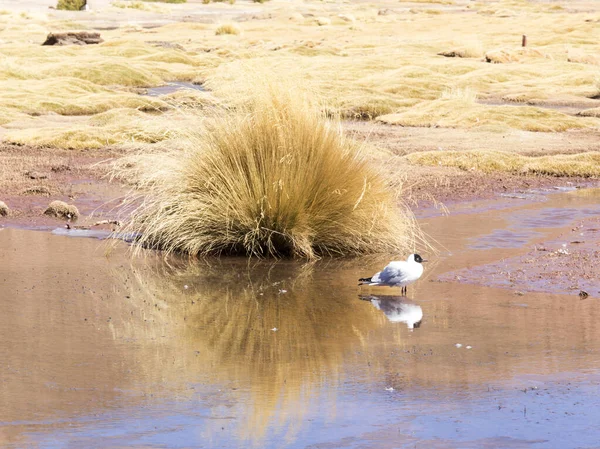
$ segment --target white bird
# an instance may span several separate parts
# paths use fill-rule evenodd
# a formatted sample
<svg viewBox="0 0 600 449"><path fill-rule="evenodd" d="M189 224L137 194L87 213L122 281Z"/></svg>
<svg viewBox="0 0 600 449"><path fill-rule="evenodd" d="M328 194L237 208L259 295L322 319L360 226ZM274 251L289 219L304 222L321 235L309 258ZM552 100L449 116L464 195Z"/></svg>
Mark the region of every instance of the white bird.
<svg viewBox="0 0 600 449"><path fill-rule="evenodd" d="M381 271L369 278L359 278L359 285L379 286L402 287L401 294L406 295L407 285L419 279L423 272L423 268L422 263L427 261L417 254L411 254L406 261L392 261Z"/></svg>

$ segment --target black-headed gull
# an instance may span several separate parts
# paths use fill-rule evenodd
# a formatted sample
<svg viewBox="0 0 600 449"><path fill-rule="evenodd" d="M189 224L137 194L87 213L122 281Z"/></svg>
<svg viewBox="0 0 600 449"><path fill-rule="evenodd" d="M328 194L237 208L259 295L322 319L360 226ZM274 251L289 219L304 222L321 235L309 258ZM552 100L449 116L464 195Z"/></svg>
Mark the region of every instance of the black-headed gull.
<svg viewBox="0 0 600 449"><path fill-rule="evenodd" d="M411 254L406 261L392 261L381 271L369 278L359 278L359 285L379 286L402 287L401 291L404 296L406 293L406 286L420 278L423 272L423 267L422 263L427 261L418 254Z"/></svg>

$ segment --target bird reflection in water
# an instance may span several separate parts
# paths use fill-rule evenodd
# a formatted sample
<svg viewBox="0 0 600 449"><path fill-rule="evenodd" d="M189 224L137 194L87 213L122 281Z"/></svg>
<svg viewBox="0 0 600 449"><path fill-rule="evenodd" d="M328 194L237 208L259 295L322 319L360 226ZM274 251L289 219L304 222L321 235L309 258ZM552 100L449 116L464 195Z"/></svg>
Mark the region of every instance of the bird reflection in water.
<svg viewBox="0 0 600 449"><path fill-rule="evenodd" d="M405 323L409 330L418 329L421 325L423 316L423 312L421 306L407 301L405 297L394 295L359 295L359 299L371 302L378 310L382 311L390 322L399 323Z"/></svg>

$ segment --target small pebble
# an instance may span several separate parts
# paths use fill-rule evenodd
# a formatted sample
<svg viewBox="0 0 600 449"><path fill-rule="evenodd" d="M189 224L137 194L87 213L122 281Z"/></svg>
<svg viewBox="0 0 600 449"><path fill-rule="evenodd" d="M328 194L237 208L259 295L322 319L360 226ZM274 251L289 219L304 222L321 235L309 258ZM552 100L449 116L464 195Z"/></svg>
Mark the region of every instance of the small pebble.
<svg viewBox="0 0 600 449"><path fill-rule="evenodd" d="M461 348L463 345L459 343L458 342L455 346L458 348Z"/></svg>

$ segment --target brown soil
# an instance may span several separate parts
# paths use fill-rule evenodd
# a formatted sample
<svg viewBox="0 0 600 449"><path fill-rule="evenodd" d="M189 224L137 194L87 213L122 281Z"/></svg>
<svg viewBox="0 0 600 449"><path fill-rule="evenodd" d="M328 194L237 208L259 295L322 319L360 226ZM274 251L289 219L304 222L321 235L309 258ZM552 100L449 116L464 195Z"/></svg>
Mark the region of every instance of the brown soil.
<svg viewBox="0 0 600 449"><path fill-rule="evenodd" d="M121 152L111 148L83 152L13 145L2 143L0 147L0 190L2 194L0 201L4 201L11 209L11 216L2 219L2 224L12 224L27 227L39 227L54 226L63 220L42 215L44 211L52 201L59 200L75 205L82 214L82 224L92 221L113 218L117 215L119 201L128 189L116 183L110 183L107 177L107 162L119 156Z"/></svg>

